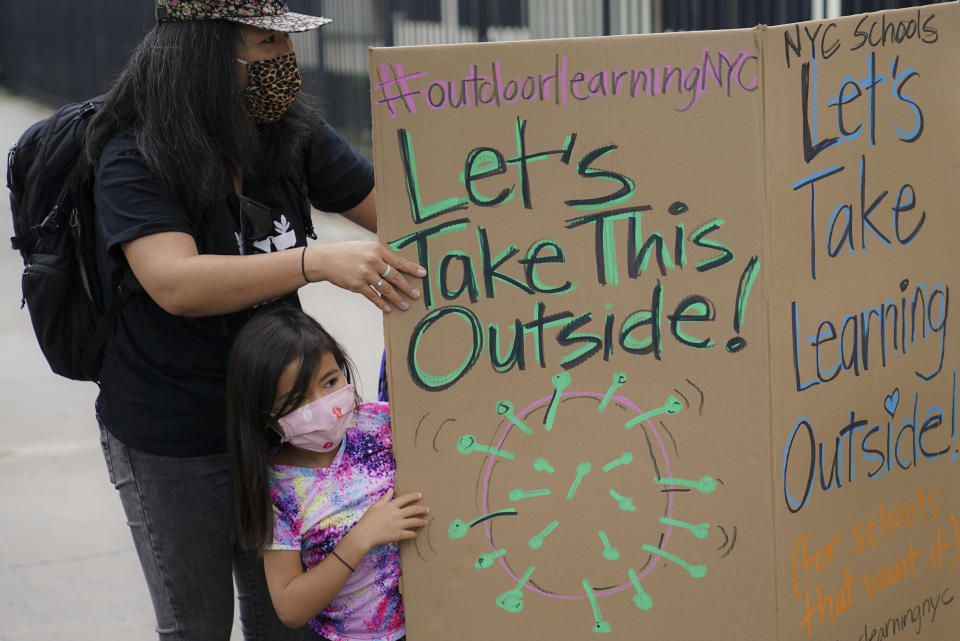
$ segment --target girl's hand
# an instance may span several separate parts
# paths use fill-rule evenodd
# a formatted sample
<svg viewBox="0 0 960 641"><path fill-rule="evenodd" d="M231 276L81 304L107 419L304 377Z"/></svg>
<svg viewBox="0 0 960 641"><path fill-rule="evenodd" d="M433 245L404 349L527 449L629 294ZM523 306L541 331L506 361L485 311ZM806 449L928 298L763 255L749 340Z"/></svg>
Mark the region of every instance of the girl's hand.
<svg viewBox="0 0 960 641"><path fill-rule="evenodd" d="M409 308L408 300L420 297L420 292L403 274L419 278L427 274L424 268L376 242L353 241L326 245L310 245L304 258L304 271L310 281L326 280L340 287L363 295L385 312L389 312L392 304L404 310Z"/></svg>
<svg viewBox="0 0 960 641"><path fill-rule="evenodd" d="M282 621L290 627L301 627L330 604L346 583L350 575L373 547L387 543L416 537L415 529L425 526L425 520L421 517L429 512L429 508L416 504L421 499L421 493L411 493L394 499L391 488L372 505L336 546L335 554L331 554L320 563L305 572L299 550L267 550L264 554L264 566L269 591L275 608Z"/></svg>
<svg viewBox="0 0 960 641"><path fill-rule="evenodd" d="M353 529L357 536L362 536L364 544L368 550L386 543L414 538L418 533L414 530L427 524L423 516L429 513L429 508L415 503L423 497L419 492L393 498L394 492L391 488L374 504L364 514Z"/></svg>

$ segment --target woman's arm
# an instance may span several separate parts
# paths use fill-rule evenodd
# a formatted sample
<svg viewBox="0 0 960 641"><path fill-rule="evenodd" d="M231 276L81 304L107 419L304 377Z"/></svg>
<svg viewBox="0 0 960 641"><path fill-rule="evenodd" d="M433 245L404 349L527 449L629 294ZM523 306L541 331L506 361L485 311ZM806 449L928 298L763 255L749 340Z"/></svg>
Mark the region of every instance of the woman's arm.
<svg viewBox="0 0 960 641"><path fill-rule="evenodd" d="M414 538L416 534L413 528L423 527L426 521L418 516L428 514L428 508L420 505L410 505L422 498L418 492L393 499L393 490L388 490L375 504L368 509L357 523L340 541L331 554L313 568L303 572L299 550L267 550L264 555L264 565L268 587L274 607L279 617L287 626L295 628L301 627L327 607L339 593L353 572L347 565L355 569L373 547L395 541Z"/></svg>
<svg viewBox="0 0 960 641"><path fill-rule="evenodd" d="M342 216L372 232L377 233L377 213L375 195L375 187L358 205L353 208L342 213Z"/></svg>
<svg viewBox="0 0 960 641"><path fill-rule="evenodd" d="M402 274L421 277L425 272L419 265L375 242L351 242L308 246L305 255L302 247L272 253L241 256L199 254L194 239L184 232L162 232L141 237L122 245L122 250L134 274L154 301L169 313L184 316L206 316L236 312L294 291L305 283L304 272L310 282L325 280L343 288L363 295L384 311L390 311L391 304L404 309L409 308L406 298L415 299L421 294ZM390 265L388 276L379 288L380 297L371 286L377 282Z"/></svg>

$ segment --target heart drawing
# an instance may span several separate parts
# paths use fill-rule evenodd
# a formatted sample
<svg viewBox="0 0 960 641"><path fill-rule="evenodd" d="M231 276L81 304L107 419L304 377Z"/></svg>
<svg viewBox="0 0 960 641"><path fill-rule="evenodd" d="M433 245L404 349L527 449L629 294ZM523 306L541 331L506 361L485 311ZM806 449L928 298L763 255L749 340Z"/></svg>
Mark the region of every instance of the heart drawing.
<svg viewBox="0 0 960 641"><path fill-rule="evenodd" d="M888 414L892 417L894 416L898 406L900 396L899 389L895 388L891 394L885 397L884 403L884 407Z"/></svg>

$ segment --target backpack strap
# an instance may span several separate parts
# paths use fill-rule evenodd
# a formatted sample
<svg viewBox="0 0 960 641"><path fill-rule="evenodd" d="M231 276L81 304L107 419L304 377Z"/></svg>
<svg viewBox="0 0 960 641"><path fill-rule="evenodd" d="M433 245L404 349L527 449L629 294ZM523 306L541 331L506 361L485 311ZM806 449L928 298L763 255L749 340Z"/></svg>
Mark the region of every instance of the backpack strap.
<svg viewBox="0 0 960 641"><path fill-rule="evenodd" d="M112 332L120 313L128 300L133 294L144 291L141 285L131 270L127 268L123 278L116 288L114 297L97 327L95 332L86 347L83 357L83 366L86 371L94 371L96 367L96 361L100 356L102 348L105 344L107 339Z"/></svg>

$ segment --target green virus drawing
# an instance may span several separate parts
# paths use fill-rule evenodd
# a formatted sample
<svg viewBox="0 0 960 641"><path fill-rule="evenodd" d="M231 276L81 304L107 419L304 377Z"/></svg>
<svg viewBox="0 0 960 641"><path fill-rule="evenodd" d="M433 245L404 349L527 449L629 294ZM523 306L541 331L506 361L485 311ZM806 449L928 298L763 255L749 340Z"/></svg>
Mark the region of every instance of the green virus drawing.
<svg viewBox="0 0 960 641"><path fill-rule="evenodd" d="M602 607L604 599L629 596L639 610L652 610L655 596L644 588L644 581L667 562L685 570L693 580L705 577L709 569L701 561L683 559L670 551L670 543L682 535L706 540L712 525L694 522L684 515L680 497L689 492L714 493L719 482L708 474L696 479L673 478L666 439L677 445L663 421L685 410L685 402L671 394L661 406L644 411L617 392L628 381L624 373L616 373L606 393L571 391L572 377L566 372L552 376L553 392L516 411L510 400L497 401L494 410L507 424L501 435L487 446L470 433L460 435L456 450L466 456L486 455L479 481L481 515L471 520L453 519L445 532L452 541L483 534L490 548L473 561L477 571L501 569L506 574L505 591L494 597L497 608L514 615L523 611L525 597L535 596L566 601L592 615L592 631L599 633L611 632L611 623L603 618ZM724 546L733 544L723 529Z"/></svg>

